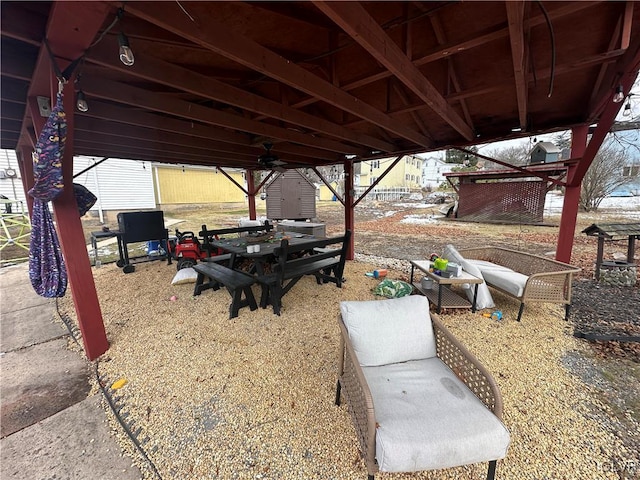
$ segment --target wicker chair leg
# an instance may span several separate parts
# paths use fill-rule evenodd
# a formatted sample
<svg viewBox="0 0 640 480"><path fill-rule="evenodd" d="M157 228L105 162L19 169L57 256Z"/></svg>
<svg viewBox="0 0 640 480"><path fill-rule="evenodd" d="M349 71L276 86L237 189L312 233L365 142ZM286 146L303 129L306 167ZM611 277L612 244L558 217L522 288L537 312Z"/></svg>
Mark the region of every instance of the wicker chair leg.
<svg viewBox="0 0 640 480"><path fill-rule="evenodd" d="M339 380L337 381L336 392L335 401L335 405L340 406L341 402L340 403L341 389L341 385Z"/></svg>
<svg viewBox="0 0 640 480"><path fill-rule="evenodd" d="M570 317L570 314L571 306L572 305L569 304L565 305L565 321L568 321Z"/></svg>
<svg viewBox="0 0 640 480"><path fill-rule="evenodd" d="M487 476L487 480L494 480L495 476L497 461L495 460L489 462L489 466Z"/></svg>
<svg viewBox="0 0 640 480"><path fill-rule="evenodd" d="M524 307L524 303L521 303L520 306L518 315L517 320L519 323L521 320L521 318L523 313Z"/></svg>

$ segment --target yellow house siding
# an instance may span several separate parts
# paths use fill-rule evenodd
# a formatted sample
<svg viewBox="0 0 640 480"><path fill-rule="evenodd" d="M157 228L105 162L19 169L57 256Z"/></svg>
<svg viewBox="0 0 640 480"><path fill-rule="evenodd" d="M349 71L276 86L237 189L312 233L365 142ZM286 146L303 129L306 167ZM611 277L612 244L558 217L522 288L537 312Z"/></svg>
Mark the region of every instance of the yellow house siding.
<svg viewBox="0 0 640 480"><path fill-rule="evenodd" d="M396 165L378 184L378 187L384 188L397 187L406 187L416 189L421 187L422 160L417 157L405 156ZM375 178L379 178L390 165L393 159L383 159L378 161L366 161L362 163L362 168L360 178L360 186L370 186Z"/></svg>
<svg viewBox="0 0 640 480"><path fill-rule="evenodd" d="M183 168L155 167L157 171L157 178L160 201L163 204L223 203L230 202L236 203L245 201L245 193L221 173L217 173L212 169L201 169ZM242 186L246 185L242 172L228 172L231 177Z"/></svg>
<svg viewBox="0 0 640 480"><path fill-rule="evenodd" d="M319 190L319 200L324 201L329 201L333 200L333 196L334 196L333 192L324 184L321 184ZM331 184L334 189L334 190L338 191L338 186L337 182L332 182Z"/></svg>

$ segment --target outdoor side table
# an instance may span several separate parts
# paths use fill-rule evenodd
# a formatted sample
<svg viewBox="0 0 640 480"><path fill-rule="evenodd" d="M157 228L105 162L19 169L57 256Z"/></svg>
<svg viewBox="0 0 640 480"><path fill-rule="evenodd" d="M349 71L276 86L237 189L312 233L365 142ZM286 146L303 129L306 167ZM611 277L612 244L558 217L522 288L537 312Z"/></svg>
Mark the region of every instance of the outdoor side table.
<svg viewBox="0 0 640 480"><path fill-rule="evenodd" d="M463 271L459 277L442 277L429 270L433 267L433 262L426 260L411 260L411 277L410 281L413 286L435 304L437 313L441 313L442 308L471 308L472 312L476 312L476 302L478 287L484 280L468 273ZM474 290L473 301L471 302L449 289L451 285L461 285L463 284L474 284ZM414 272L416 268L421 271L429 278L433 280L438 286L437 290L423 288L420 282L413 282Z"/></svg>

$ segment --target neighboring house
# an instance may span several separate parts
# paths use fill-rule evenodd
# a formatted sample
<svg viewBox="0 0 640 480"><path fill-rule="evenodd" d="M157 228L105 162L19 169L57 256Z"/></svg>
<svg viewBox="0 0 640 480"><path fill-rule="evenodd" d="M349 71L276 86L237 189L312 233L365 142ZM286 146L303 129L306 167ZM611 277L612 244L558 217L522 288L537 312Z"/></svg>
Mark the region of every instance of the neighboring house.
<svg viewBox="0 0 640 480"><path fill-rule="evenodd" d="M153 183L153 168L149 162L140 162L113 158L109 158L96 166L92 167L103 158L99 157L89 157L79 156L74 158L74 182L84 185L88 189L97 197L97 201L91 209L91 213L99 216L102 222L106 212L117 212L125 210L147 210L156 208Z"/></svg>
<svg viewBox="0 0 640 480"><path fill-rule="evenodd" d="M610 195L616 197L636 196L640 196L640 161L635 159L627 160L627 164L623 167L623 177L634 177L632 180L616 188Z"/></svg>
<svg viewBox="0 0 640 480"><path fill-rule="evenodd" d="M405 155L400 161L377 185L377 188L395 188L400 187L411 190L421 189L422 185L422 169L423 159L417 156L409 155ZM384 159L365 161L361 162L360 178L359 187L367 187L373 184L385 171L395 158L386 158Z"/></svg>
<svg viewBox="0 0 640 480"><path fill-rule="evenodd" d="M153 168L155 175L156 199L159 209L164 205L188 204L225 203L242 203L246 201L246 194L222 173L211 167L190 166L186 167L162 164L154 164ZM227 174L246 189L246 182L243 170L224 169Z"/></svg>
<svg viewBox="0 0 640 480"><path fill-rule="evenodd" d="M328 188L326 184L321 183L316 185L318 190L319 200L322 201L330 201L334 200L334 193ZM339 194L342 195L343 193L343 189L342 182L334 181L330 182L332 188Z"/></svg>
<svg viewBox="0 0 640 480"><path fill-rule="evenodd" d="M2 153L0 157L0 194L8 199L15 200L22 203L26 211L25 196L15 151L9 150L1 150Z"/></svg>
<svg viewBox="0 0 640 480"><path fill-rule="evenodd" d="M448 182L443 174L451 172L453 168L460 165L451 163L447 163L443 160L435 157L431 157L423 159L422 178L422 186L426 188L437 189L440 184Z"/></svg>
<svg viewBox="0 0 640 480"><path fill-rule="evenodd" d="M109 211L115 213L119 211L161 209L167 205L186 204L225 203L229 202L236 203L246 202L246 195L223 174L210 167L189 166L185 167L122 159L110 158L93 167L102 157L75 156L74 161L74 182L84 185L98 198L89 214L98 215L102 222ZM26 210L25 196L15 152L10 150L2 150L0 158L0 195L23 202ZM225 172L239 184L246 188L243 170L225 169Z"/></svg>

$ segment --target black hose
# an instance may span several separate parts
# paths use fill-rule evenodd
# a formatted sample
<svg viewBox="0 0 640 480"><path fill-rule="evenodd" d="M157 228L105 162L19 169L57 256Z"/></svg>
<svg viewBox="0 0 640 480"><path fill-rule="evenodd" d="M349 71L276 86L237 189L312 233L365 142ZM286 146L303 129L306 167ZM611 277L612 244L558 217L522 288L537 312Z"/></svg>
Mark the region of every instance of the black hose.
<svg viewBox="0 0 640 480"><path fill-rule="evenodd" d="M551 43L551 69L550 76L548 97L552 97L555 72L556 55L556 51L555 38L553 27L548 13L540 0L535 0L541 10L546 20L549 31Z"/></svg>
<svg viewBox="0 0 640 480"><path fill-rule="evenodd" d="M111 396L104 386L100 378L99 371L99 360L94 361L96 380L114 415L132 442L148 464L159 480L163 480L161 476L152 460L148 456L136 436L122 418ZM76 335L74 327L68 317L61 314L59 307L58 298L56 298L56 312L67 328L71 337L80 348L84 350Z"/></svg>

